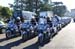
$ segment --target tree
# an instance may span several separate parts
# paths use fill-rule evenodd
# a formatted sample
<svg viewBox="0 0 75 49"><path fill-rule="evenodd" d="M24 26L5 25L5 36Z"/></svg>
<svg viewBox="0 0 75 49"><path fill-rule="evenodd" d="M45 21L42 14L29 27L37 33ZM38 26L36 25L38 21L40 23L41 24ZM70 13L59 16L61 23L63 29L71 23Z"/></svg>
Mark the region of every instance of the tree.
<svg viewBox="0 0 75 49"><path fill-rule="evenodd" d="M30 0L32 1L28 0L26 2L26 10L33 11L37 13L39 13L39 11L48 11L52 10L52 7L49 3L48 5L48 0L41 0L43 1L39 0ZM44 2L44 3L43 4L43 2Z"/></svg>
<svg viewBox="0 0 75 49"><path fill-rule="evenodd" d="M32 4L32 0L26 0L25 2L26 6L25 10L28 11L34 11L32 9L33 5Z"/></svg>
<svg viewBox="0 0 75 49"><path fill-rule="evenodd" d="M1 7L0 5L0 17L1 15L2 5Z"/></svg>
<svg viewBox="0 0 75 49"><path fill-rule="evenodd" d="M21 9L22 10L34 12L37 14L40 12L38 11L47 11L52 9L51 5L48 4L48 0L47 1L45 0L40 1L42 0L15 0L15 2L17 5L15 6L18 6L19 5L19 8L21 6L20 10ZM20 6L19 3L21 4ZM43 2L44 2L44 3L43 4ZM25 5L25 6L24 7L24 5ZM24 9L23 10L23 8L24 8Z"/></svg>
<svg viewBox="0 0 75 49"><path fill-rule="evenodd" d="M53 10L54 14L56 14L60 16L63 16L66 11L66 7L64 6L56 6L58 7L54 7Z"/></svg>
<svg viewBox="0 0 75 49"><path fill-rule="evenodd" d="M52 6L48 4L41 4L40 7L40 11L52 11Z"/></svg>
<svg viewBox="0 0 75 49"><path fill-rule="evenodd" d="M1 11L1 14L3 18L8 18L12 15L12 11L7 7L3 7Z"/></svg>
<svg viewBox="0 0 75 49"><path fill-rule="evenodd" d="M63 16L67 9L65 5L64 6L62 2L54 2L54 5L53 10L54 14L57 14L59 16Z"/></svg>
<svg viewBox="0 0 75 49"><path fill-rule="evenodd" d="M40 0L26 0L25 2L26 6L26 10L29 11L36 12L36 14L39 10L41 2Z"/></svg>

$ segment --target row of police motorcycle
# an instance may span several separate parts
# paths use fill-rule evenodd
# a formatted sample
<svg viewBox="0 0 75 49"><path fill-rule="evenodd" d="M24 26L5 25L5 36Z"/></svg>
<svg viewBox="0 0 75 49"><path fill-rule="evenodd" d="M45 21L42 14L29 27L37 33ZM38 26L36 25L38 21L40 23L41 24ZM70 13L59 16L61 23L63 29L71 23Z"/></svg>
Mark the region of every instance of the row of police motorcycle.
<svg viewBox="0 0 75 49"><path fill-rule="evenodd" d="M38 41L40 45L42 45L46 42L48 41L49 42L51 38L52 40L53 36L57 34L58 32L59 31L64 27L70 23L71 22L71 18L62 19L62 18L58 16L55 16L51 18L47 17L48 18L40 18L39 21L37 29L38 33Z"/></svg>
<svg viewBox="0 0 75 49"><path fill-rule="evenodd" d="M16 19L12 18L10 20L8 23L6 30L6 34L5 32L6 36L6 38L10 38L16 36L22 36L23 41L24 40L27 40L36 36L38 36L38 42L40 45L47 41L51 41L50 40L53 36L53 35L58 33L59 29L60 30L68 24L70 23L71 19L70 18L66 19L61 19L61 17L57 16L55 16L51 18L47 17L40 17L37 19L33 18L30 20L24 20L23 18L17 17Z"/></svg>

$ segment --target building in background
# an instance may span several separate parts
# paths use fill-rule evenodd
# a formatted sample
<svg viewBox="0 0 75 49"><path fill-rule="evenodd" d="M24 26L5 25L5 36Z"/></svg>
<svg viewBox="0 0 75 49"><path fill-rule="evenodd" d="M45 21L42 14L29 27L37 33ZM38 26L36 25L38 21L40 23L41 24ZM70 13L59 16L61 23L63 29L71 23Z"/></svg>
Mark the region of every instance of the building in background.
<svg viewBox="0 0 75 49"><path fill-rule="evenodd" d="M63 15L66 17L71 17L71 12L69 11L65 11L67 12Z"/></svg>
<svg viewBox="0 0 75 49"><path fill-rule="evenodd" d="M74 17L75 17L75 9L71 9L71 16Z"/></svg>

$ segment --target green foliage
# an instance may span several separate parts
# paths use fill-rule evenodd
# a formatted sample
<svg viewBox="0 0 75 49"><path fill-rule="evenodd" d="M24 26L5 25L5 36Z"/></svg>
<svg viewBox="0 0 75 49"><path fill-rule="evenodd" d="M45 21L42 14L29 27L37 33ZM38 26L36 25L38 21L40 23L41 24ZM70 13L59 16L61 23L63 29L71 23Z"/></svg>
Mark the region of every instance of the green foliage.
<svg viewBox="0 0 75 49"><path fill-rule="evenodd" d="M48 4L48 0L42 0L44 1L38 0L26 0L22 2L22 3L26 5L25 10L28 11L35 11L33 12L39 13L39 11L48 11L52 10L52 9L51 5ZM43 2L44 2L44 3L43 4Z"/></svg>
<svg viewBox="0 0 75 49"><path fill-rule="evenodd" d="M1 15L2 5L1 7L0 5L0 17Z"/></svg>
<svg viewBox="0 0 75 49"><path fill-rule="evenodd" d="M65 5L64 6L62 2L54 2L54 6L53 10L54 14L56 14L60 16L63 16L67 9ZM60 6L60 4L61 4L61 5Z"/></svg>
<svg viewBox="0 0 75 49"><path fill-rule="evenodd" d="M0 16L3 18L8 18L12 15L12 11L7 7L4 7L0 6Z"/></svg>
<svg viewBox="0 0 75 49"><path fill-rule="evenodd" d="M33 0L27 0L24 2L26 5L26 6L25 10L28 11L32 11L32 6L33 8L32 1Z"/></svg>
<svg viewBox="0 0 75 49"><path fill-rule="evenodd" d="M54 14L56 14L60 16L62 16L66 11L66 7L64 6L57 6L53 8L53 9Z"/></svg>
<svg viewBox="0 0 75 49"><path fill-rule="evenodd" d="M48 4L41 4L40 6L40 8L41 6L40 11L52 11L52 6Z"/></svg>

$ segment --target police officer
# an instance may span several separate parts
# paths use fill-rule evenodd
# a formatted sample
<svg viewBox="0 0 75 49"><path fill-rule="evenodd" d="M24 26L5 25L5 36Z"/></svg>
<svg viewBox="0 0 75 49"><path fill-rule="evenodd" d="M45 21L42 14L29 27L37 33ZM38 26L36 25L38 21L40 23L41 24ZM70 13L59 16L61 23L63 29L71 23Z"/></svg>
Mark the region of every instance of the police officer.
<svg viewBox="0 0 75 49"><path fill-rule="evenodd" d="M56 13L54 17L58 20L56 21L59 22L58 14L57 16Z"/></svg>
<svg viewBox="0 0 75 49"><path fill-rule="evenodd" d="M35 16L36 23L37 22L39 21L39 17L37 16Z"/></svg>
<svg viewBox="0 0 75 49"><path fill-rule="evenodd" d="M17 17L15 21L15 22L19 29L21 22L20 17Z"/></svg>
<svg viewBox="0 0 75 49"><path fill-rule="evenodd" d="M20 17L17 17L15 20L15 24L16 24L20 33L21 36L21 32L20 28L22 23Z"/></svg>
<svg viewBox="0 0 75 49"><path fill-rule="evenodd" d="M47 18L47 23L51 28L52 26L52 22L48 16Z"/></svg>
<svg viewBox="0 0 75 49"><path fill-rule="evenodd" d="M34 16L31 20L31 24L34 25L36 25L37 21L36 23L36 20Z"/></svg>

